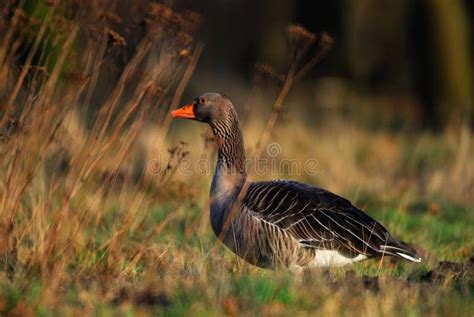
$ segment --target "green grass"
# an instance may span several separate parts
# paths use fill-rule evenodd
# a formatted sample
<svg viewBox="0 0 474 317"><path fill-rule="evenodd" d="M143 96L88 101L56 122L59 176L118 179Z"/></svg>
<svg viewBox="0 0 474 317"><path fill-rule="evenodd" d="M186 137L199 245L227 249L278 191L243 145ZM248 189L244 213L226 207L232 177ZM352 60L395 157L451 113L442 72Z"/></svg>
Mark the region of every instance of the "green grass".
<svg viewBox="0 0 474 317"><path fill-rule="evenodd" d="M97 298L89 299L96 315L113 315L117 313L134 316L140 312L161 315L195 315L200 316L242 312L248 315L264 313L269 314L301 313L310 315L314 312L337 312L345 315L350 311L363 313L368 300L378 303L374 314L382 314L396 307L392 300L401 305L395 315L451 314L468 315L469 309L473 309L473 281L466 276L464 281L442 281L427 284L419 278L437 266L438 260L462 261L466 258L457 251L461 248L474 250L473 222L467 217L458 217L467 210L455 205L443 204L442 213L435 216L425 213L412 214L404 210L371 206L367 212L382 222L397 236L412 242L427 252L427 257L422 264L399 262L392 264L388 261L382 264L373 260L363 262L350 267L332 269L329 275L323 270L315 270L302 277L285 272L272 272L255 268L241 262L222 246L213 244L215 239L210 230L205 229L205 234L186 233L186 228L195 224L208 215L207 211L187 204L168 225L162 233L154 239L153 244L170 245L169 265L163 265L148 282L150 265L139 261L125 278L130 293L128 298L118 305L114 301L114 295L110 298L99 292ZM37 280L19 280L17 276L12 283L5 279L1 280L0 297L3 301L3 311L12 311L25 303L35 308L35 313L48 315L52 312L72 312L84 306L84 292L98 292L85 283L69 282L62 286L59 305L53 311L37 303L43 289L48 284ZM172 202L151 206L147 212L145 229L127 234L123 243L133 249L139 247L141 239L149 234L153 224L162 221L168 213L173 212ZM85 279L95 279L99 273L93 271L105 265L108 255L106 250L85 250L69 263L71 271L80 267L86 268ZM103 243L113 232L112 225L122 212L119 208L111 208L104 219L104 228L96 231L93 241L97 244ZM139 301L144 284L163 295L166 300L152 300L145 304ZM374 292L359 285L361 276L378 277L379 291ZM347 278L346 273L353 269L356 275ZM123 269L130 262L126 260L119 269ZM181 257L177 266L175 257ZM415 302L410 296L419 297ZM117 282L112 280L110 288Z"/></svg>

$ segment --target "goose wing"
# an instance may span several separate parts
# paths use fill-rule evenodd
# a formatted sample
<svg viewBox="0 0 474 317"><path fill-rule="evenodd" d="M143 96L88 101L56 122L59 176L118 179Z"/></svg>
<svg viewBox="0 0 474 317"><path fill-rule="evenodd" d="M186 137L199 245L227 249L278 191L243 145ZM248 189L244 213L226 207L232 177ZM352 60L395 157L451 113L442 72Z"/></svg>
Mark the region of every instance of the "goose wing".
<svg viewBox="0 0 474 317"><path fill-rule="evenodd" d="M382 225L355 207L347 200L326 190L293 181L279 180L275 181L251 183L242 203L249 209L253 216L263 221L274 225L287 232L296 239L303 247L327 250L336 250L351 257L360 254L370 257L385 254L393 255L414 261L419 259L414 250L404 243L393 238Z"/></svg>

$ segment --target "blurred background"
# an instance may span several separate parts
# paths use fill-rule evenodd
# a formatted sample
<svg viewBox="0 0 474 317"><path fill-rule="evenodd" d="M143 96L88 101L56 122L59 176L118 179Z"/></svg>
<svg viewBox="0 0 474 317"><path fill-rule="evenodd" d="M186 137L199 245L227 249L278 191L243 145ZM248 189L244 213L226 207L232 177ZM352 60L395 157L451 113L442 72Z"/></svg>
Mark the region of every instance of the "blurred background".
<svg viewBox="0 0 474 317"><path fill-rule="evenodd" d="M279 1L277 6L274 1L178 1L167 1L170 6L180 9L190 9L202 15L202 26L198 32L198 37L206 46L188 91L188 96L205 91L218 91L226 93L238 104L243 104L248 96L246 92L252 86L254 62L267 62L283 72L287 66L287 40L283 31L288 24L301 24L312 32L326 31L335 39L335 45L323 62L310 72L301 86L297 88L298 102L294 102L299 111L307 112L310 108L319 110L311 115L317 116L323 111L355 112L360 113L361 109L374 112L369 124L381 126L440 129L453 120L472 120L473 86L473 2L468 0L420 0L304 1Z"/></svg>
<svg viewBox="0 0 474 317"><path fill-rule="evenodd" d="M199 16L199 22L192 30L193 40L202 42L205 47L184 96L186 101L204 91L217 91L228 95L238 107L247 103L255 86L255 63L260 62L271 64L279 73L286 73L289 67L288 40L284 29L291 24L300 24L313 33L325 31L336 41L330 53L293 90L288 101L292 113L303 113L305 118L311 108L318 117L329 114L357 114L367 126L378 127L441 130L448 124L466 122L471 126L473 121L473 63L474 3L469 0L391 0L279 1L277 6L273 1L228 0L212 1L173 0L162 2L177 12L196 12ZM129 61L145 31L143 16L150 1L87 1L83 4L91 10L100 9L120 19L110 19L113 30L124 39L126 44L117 50L115 60L108 61L108 83L100 87L104 92L113 87L114 77L119 76L121 68ZM45 18L47 1L24 0L26 12L38 18ZM18 66L24 61L30 45L23 43L22 58L17 58ZM62 12L65 17L73 15L74 7ZM11 6L20 5L23 1L6 1ZM253 107L260 108L260 103L249 101Z"/></svg>
<svg viewBox="0 0 474 317"><path fill-rule="evenodd" d="M111 118L130 113L132 118L118 122L127 128L136 117L136 108L146 113L127 171L136 178L146 175L153 177L147 169L152 161L166 166L167 150L181 144L192 162L198 159L210 136L207 126L168 118L170 109L186 103L201 93L211 91L223 93L231 99L240 114L248 153L254 153L270 118L275 115L276 120L264 143L277 142L282 148L281 159L315 159L320 163L317 175L310 175L274 172L266 176L295 178L322 185L356 199L361 191L392 191L391 196L412 195L431 197L452 191L453 199L471 202L473 178L472 130L473 126L474 6L469 0L396 0L278 1L214 1L79 1L63 2L26 0L5 2L2 12L5 31L12 24L16 7L23 7L17 38L6 56L3 97L7 98L6 106L17 98L21 102L29 101L57 65L72 25L77 25L78 35L60 73L56 90L56 96L66 95L68 89L79 92L81 85L90 85L86 97L79 95L72 115L75 127L64 125L73 138L82 135L89 137L94 125L106 125L101 130L111 130L114 122L109 120L101 123L103 108L110 107ZM295 47L308 44L296 68L300 68L325 49L324 33L331 38L332 46L301 80L294 84L280 106L275 109L275 101L295 60ZM289 25L302 25L303 34L291 34ZM53 17L46 33L41 33L40 23L47 23ZM30 63L32 71L22 74L24 63ZM127 112L127 106L135 102L138 106ZM79 146L69 143L66 153ZM179 172L175 179L187 181ZM21 110L11 115L19 118Z"/></svg>

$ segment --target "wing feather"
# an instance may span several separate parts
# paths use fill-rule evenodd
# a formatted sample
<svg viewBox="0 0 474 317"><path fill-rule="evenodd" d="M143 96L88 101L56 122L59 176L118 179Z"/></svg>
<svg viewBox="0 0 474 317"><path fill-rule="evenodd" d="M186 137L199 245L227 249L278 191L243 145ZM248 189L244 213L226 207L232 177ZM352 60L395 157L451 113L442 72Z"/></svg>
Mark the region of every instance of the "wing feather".
<svg viewBox="0 0 474 317"><path fill-rule="evenodd" d="M328 191L315 187L291 181L279 180L278 181L251 183L242 203L249 209L253 216L278 227L291 235L304 247L311 248L337 250L370 256L380 252L391 253L391 249L386 247L388 241L394 240L383 226L355 207L347 200ZM399 246L393 248L398 250Z"/></svg>

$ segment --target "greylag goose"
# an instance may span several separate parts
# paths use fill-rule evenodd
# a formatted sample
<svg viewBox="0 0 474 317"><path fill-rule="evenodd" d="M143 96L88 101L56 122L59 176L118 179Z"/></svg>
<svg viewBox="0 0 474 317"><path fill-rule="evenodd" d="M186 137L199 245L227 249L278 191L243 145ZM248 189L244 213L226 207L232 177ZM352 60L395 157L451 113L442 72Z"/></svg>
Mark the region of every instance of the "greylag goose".
<svg viewBox="0 0 474 317"><path fill-rule="evenodd" d="M415 250L402 241L396 239L378 222L354 206L347 200L326 190L294 181L280 180L257 182L248 182L246 168L243 138L235 108L228 98L218 93L205 93L195 99L193 103L171 112L173 118L184 118L208 123L216 138L218 149L218 157L210 192L210 216L212 229L218 238L237 255L253 265L265 268L284 267L297 270L308 267L340 266L371 258L379 258L385 256L392 256L415 262L421 261Z"/></svg>

